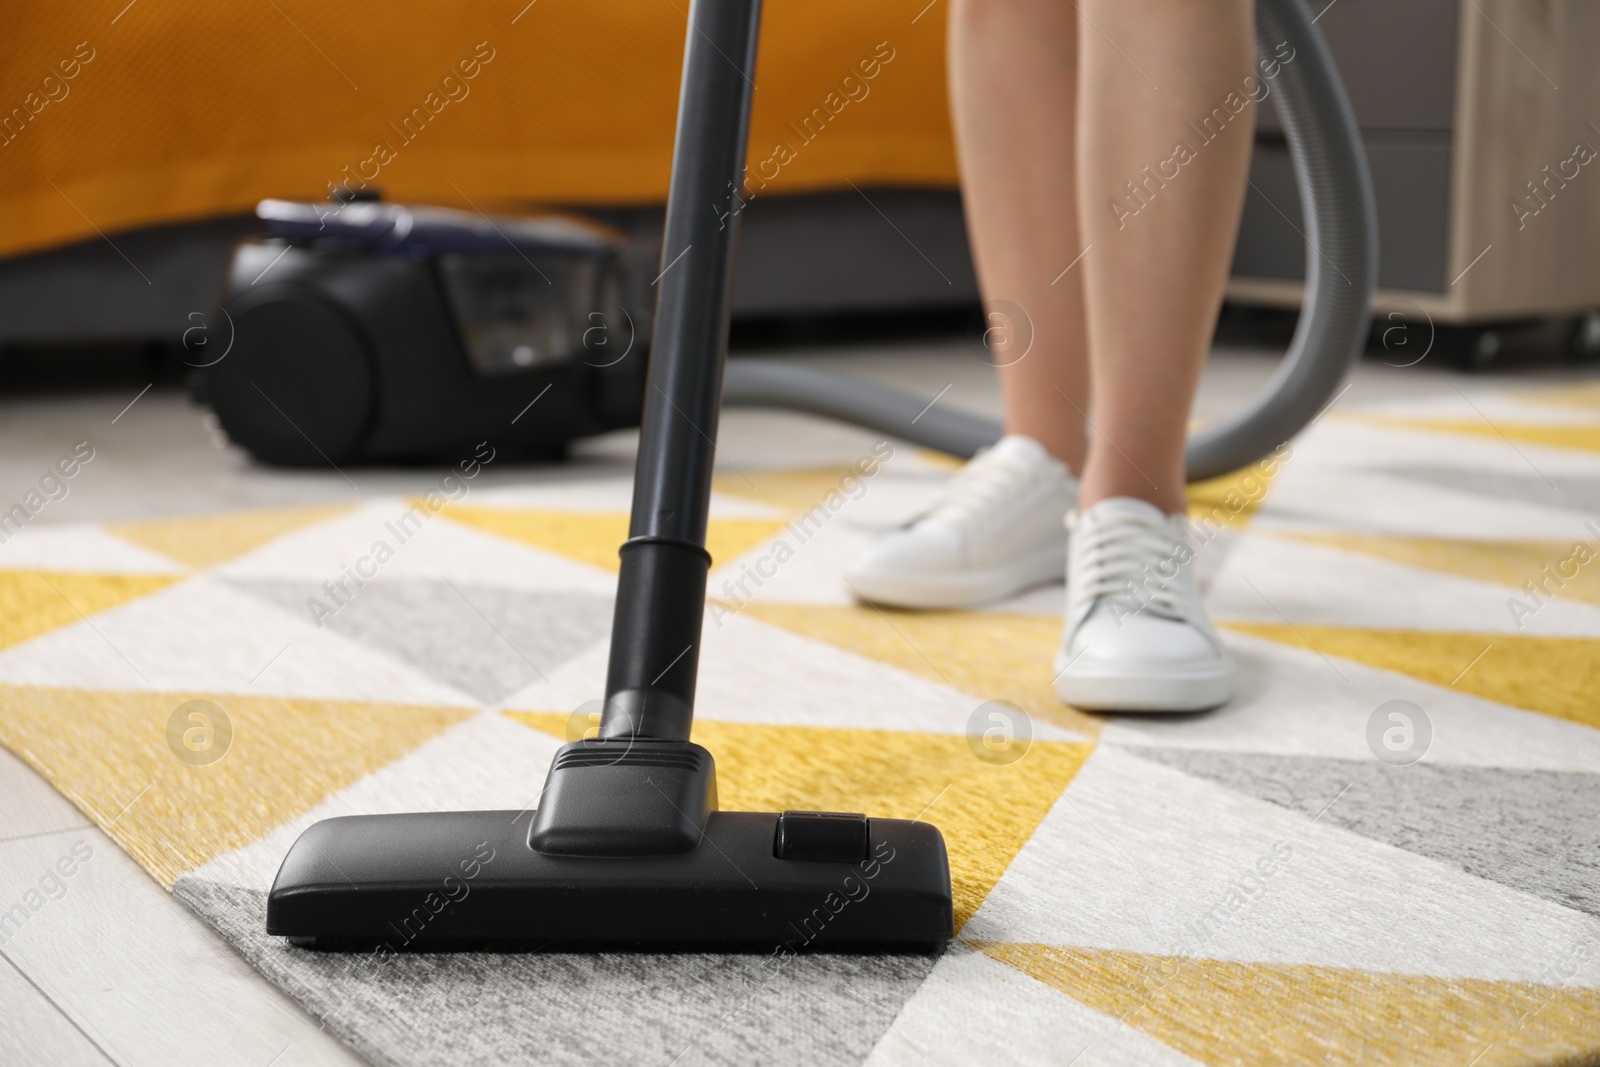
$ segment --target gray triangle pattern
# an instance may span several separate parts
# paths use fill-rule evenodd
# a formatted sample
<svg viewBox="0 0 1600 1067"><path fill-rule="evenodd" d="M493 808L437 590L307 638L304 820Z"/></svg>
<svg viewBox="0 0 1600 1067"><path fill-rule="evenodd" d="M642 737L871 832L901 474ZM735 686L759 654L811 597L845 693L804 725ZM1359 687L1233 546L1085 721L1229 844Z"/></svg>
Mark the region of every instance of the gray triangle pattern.
<svg viewBox="0 0 1600 1067"><path fill-rule="evenodd" d="M609 597L579 592L538 592L420 579L386 580L365 585L322 624L335 633L400 658L427 675L491 704L549 673L606 636L610 627L613 603ZM310 582L247 580L233 585L275 605L309 619L308 599L314 598L332 606L327 594Z"/></svg>
<svg viewBox="0 0 1600 1067"><path fill-rule="evenodd" d="M1538 477L1524 477L1498 472L1438 465L1399 465L1376 469L1375 473L1407 479L1438 487L1479 495L1583 512L1600 511L1600 478L1562 474L1554 485Z"/></svg>
<svg viewBox="0 0 1600 1067"><path fill-rule="evenodd" d="M1420 763L1398 768L1378 761L1170 748L1127 748L1140 756L1403 849L1456 866L1466 872L1600 917L1600 774Z"/></svg>
<svg viewBox="0 0 1600 1067"><path fill-rule="evenodd" d="M766 1064L820 1067L862 1063L936 962L934 955L797 955L781 961L769 955L461 953L403 954L383 964L366 953L320 952L297 948L265 933L265 894L187 876L175 883L174 893L222 934L247 960L362 1054L378 1065L535 1063L556 1065L637 1064L661 1065Z"/></svg>

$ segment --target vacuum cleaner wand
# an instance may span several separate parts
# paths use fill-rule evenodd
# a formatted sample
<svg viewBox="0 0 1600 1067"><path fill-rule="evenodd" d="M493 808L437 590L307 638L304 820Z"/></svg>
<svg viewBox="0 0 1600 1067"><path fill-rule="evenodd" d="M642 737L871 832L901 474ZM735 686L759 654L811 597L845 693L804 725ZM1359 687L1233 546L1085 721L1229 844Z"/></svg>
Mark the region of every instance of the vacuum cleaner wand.
<svg viewBox="0 0 1600 1067"><path fill-rule="evenodd" d="M825 812L744 813L718 811L714 758L690 739L709 559L705 543L729 320L731 269L739 214L759 17L759 0L694 0L691 6L653 343L628 540L623 546L600 735L559 748L532 819L513 811L356 816L324 820L304 832L286 856L267 901L267 931L317 946L462 947L510 941L554 946L631 948L930 947L953 937L952 891L943 839L928 823Z"/></svg>
<svg viewBox="0 0 1600 1067"><path fill-rule="evenodd" d="M635 476L629 539L623 546L601 736L688 740L710 555L704 550L729 323L734 242L738 227L760 0L710 0L693 5L686 58L658 287L658 300Z"/></svg>

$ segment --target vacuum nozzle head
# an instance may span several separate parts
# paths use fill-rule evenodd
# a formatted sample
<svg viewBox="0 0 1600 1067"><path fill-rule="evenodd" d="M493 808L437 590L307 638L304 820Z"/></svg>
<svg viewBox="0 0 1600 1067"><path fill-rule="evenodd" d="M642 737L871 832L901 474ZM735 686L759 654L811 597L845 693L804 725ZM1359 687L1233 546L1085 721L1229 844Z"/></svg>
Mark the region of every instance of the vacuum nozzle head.
<svg viewBox="0 0 1600 1067"><path fill-rule="evenodd" d="M942 835L928 823L806 812L764 813L710 812L701 839L686 852L638 856L571 856L547 854L529 846L526 812L484 811L361 816L327 819L308 828L288 853L268 898L267 931L324 947L375 948L380 952L481 947L699 949L722 950L936 948L953 936L953 911L947 860Z"/></svg>

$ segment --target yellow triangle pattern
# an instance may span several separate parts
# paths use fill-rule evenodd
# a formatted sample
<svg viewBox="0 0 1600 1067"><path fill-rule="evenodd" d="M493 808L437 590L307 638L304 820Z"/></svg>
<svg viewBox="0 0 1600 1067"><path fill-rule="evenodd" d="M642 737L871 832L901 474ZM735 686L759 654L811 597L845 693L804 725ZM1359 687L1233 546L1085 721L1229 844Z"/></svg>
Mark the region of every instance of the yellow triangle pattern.
<svg viewBox="0 0 1600 1067"><path fill-rule="evenodd" d="M250 843L473 714L470 709L214 694L131 692L0 686L0 741L35 768L166 886L210 859ZM178 707L193 699L210 700L222 708L231 722L232 740L221 759L198 767L180 759L168 743L168 720Z"/></svg>
<svg viewBox="0 0 1600 1067"><path fill-rule="evenodd" d="M210 567L241 555L288 533L353 511L354 504L330 505L256 510L221 514L109 523L104 528L123 539L164 554L195 569Z"/></svg>
<svg viewBox="0 0 1600 1067"><path fill-rule="evenodd" d="M118 575L28 570L0 570L0 648L8 647L168 586L179 579L169 575Z"/></svg>
<svg viewBox="0 0 1600 1067"><path fill-rule="evenodd" d="M1559 407L1580 408L1600 411L1600 381L1592 381L1580 384L1575 383L1552 389L1527 390L1518 394L1519 398L1527 402Z"/></svg>
<svg viewBox="0 0 1600 1067"><path fill-rule="evenodd" d="M857 469L849 466L806 468L784 468L745 470L735 474L719 474L714 481L714 488L721 493L758 501L787 511L794 515L807 511L824 499L830 491L846 492L846 478L866 479ZM957 471L964 461L947 454L918 448L915 455L918 461L942 474Z"/></svg>
<svg viewBox="0 0 1600 1067"><path fill-rule="evenodd" d="M934 467L949 471L955 471L965 462L959 458L946 453L927 449L919 449L915 452L919 460Z"/></svg>
<svg viewBox="0 0 1600 1067"><path fill-rule="evenodd" d="M1278 531L1277 536L1369 555L1433 571L1516 587L1520 590L1525 581L1543 582L1552 572L1563 584L1558 588L1552 579L1542 597L1550 593L1600 605L1600 561L1594 561L1595 549L1586 547L1590 564L1578 563L1576 542L1471 540L1346 533L1310 533Z"/></svg>
<svg viewBox="0 0 1600 1067"><path fill-rule="evenodd" d="M1592 1063L1596 1020L1600 1018L1600 989L1553 984L1439 978L1317 966L1235 962L1014 943L979 944L988 955L1105 1014L1117 1018L1200 1062L1237 1067L1276 1067L1281 1064L1491 1066L1536 1063ZM1555 969L1570 961L1552 960L1552 979L1560 981Z"/></svg>
<svg viewBox="0 0 1600 1067"><path fill-rule="evenodd" d="M714 486L720 492L761 501L797 514L811 508L831 491L840 490L841 479L853 472L846 468L816 468L764 470L747 472L745 476L719 475ZM1264 502L1278 468L1274 467L1270 474L1264 473L1260 464L1224 476L1191 484L1187 488L1190 516L1196 520L1209 516L1222 525L1237 526L1247 523ZM929 452L939 466L954 469L960 464L949 457Z"/></svg>
<svg viewBox="0 0 1600 1067"><path fill-rule="evenodd" d="M1541 637L1517 635L1358 629L1344 627L1231 622L1223 624L1227 629L1417 677L1424 681L1600 729L1600 639Z"/></svg>
<svg viewBox="0 0 1600 1067"><path fill-rule="evenodd" d="M986 700L1006 700L1016 704L1032 716L1093 738L1099 735L1100 720L1061 704L1052 687L1051 665L1059 644L1061 621L1058 617L1007 613L905 612L858 606L764 603L747 603L742 611L756 619L855 654L876 660Z"/></svg>
<svg viewBox="0 0 1600 1067"><path fill-rule="evenodd" d="M720 807L726 810L779 811L790 809L857 811L881 818L924 819L941 828L949 856L958 928L971 916L1077 772L1093 746L1088 744L1035 741L1018 761L1000 767L977 758L964 735L753 724L695 720L692 739L715 753ZM506 712L510 717L565 739L570 716L563 713Z"/></svg>
<svg viewBox="0 0 1600 1067"><path fill-rule="evenodd" d="M628 536L629 515L622 513L460 507L456 506L443 513L455 521L613 572L619 569L618 549ZM743 519L712 519L708 525L707 546L715 566L733 559L781 531L784 524L769 520Z"/></svg>
<svg viewBox="0 0 1600 1067"><path fill-rule="evenodd" d="M1221 526L1241 527L1249 522L1265 501L1272 483L1281 467L1273 465L1270 473L1264 472L1262 464L1257 464L1218 478L1192 483L1187 487L1188 511L1191 520L1198 522L1206 518Z"/></svg>
<svg viewBox="0 0 1600 1067"><path fill-rule="evenodd" d="M794 514L806 511L823 499L829 491L842 491L840 481L851 472L848 468L819 467L811 468L750 470L742 474L718 474L713 483L717 492L765 503Z"/></svg>
<svg viewBox="0 0 1600 1067"><path fill-rule="evenodd" d="M1541 424L1503 421L1418 419L1387 416L1350 414L1342 417L1398 428L1461 434L1593 452L1600 452L1600 424L1586 425Z"/></svg>

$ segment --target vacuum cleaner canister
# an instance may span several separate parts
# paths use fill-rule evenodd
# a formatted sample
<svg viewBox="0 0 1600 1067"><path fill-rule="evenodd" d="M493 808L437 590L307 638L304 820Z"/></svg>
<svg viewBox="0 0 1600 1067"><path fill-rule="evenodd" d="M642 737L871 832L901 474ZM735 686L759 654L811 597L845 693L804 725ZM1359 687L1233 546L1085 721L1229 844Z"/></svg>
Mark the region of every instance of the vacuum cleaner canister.
<svg viewBox="0 0 1600 1067"><path fill-rule="evenodd" d="M650 305L637 293L625 237L595 222L562 214L493 218L450 209L362 200L322 203L265 200L256 209L265 233L235 247L222 305L232 332L224 354L197 372L196 396L213 407L228 437L268 463L293 466L456 458L487 437L510 454L554 458L574 439L639 424L647 349Z"/></svg>

